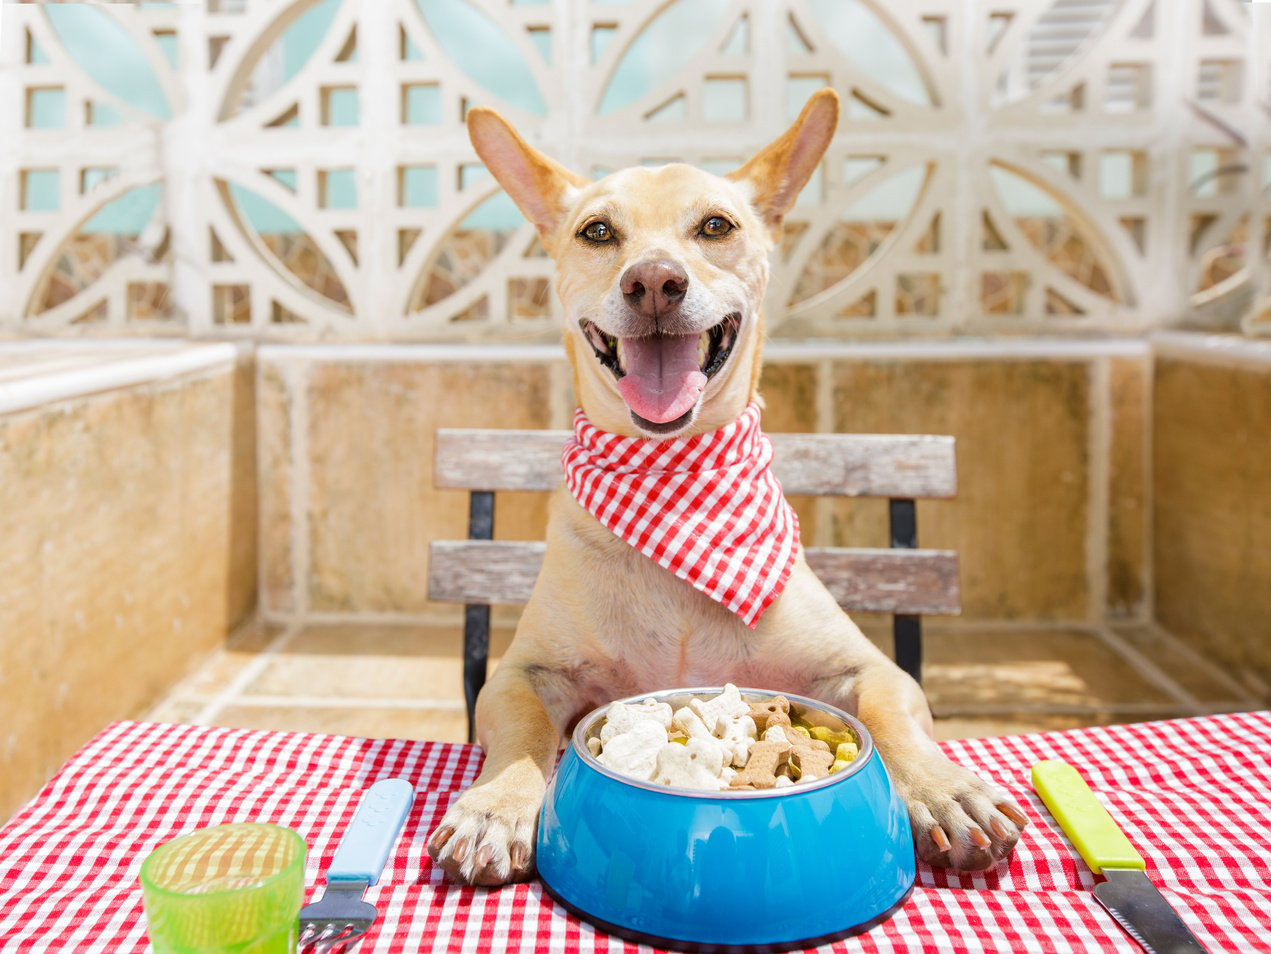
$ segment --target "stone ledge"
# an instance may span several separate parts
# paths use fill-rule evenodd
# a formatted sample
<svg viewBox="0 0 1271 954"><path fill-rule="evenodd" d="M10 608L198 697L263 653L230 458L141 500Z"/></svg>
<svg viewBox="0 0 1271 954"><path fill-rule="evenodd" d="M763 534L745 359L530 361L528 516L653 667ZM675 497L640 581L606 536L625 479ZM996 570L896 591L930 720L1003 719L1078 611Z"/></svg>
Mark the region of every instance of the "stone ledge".
<svg viewBox="0 0 1271 954"><path fill-rule="evenodd" d="M32 409L53 403L145 384L161 383L188 375L230 369L249 345L226 343L203 343L184 341L80 341L49 340L0 343L0 414Z"/></svg>

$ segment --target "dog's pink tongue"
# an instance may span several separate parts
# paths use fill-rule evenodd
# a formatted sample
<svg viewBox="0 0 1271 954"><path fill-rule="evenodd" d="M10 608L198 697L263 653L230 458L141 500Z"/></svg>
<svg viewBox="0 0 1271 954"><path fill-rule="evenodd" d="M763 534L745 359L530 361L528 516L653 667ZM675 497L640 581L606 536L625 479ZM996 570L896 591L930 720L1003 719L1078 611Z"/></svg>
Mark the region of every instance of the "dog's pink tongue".
<svg viewBox="0 0 1271 954"><path fill-rule="evenodd" d="M665 423L675 420L690 410L698 400L707 380L698 365L698 336L659 336L642 338L626 338L622 339L625 374L616 384L629 409L642 418L655 423Z"/></svg>

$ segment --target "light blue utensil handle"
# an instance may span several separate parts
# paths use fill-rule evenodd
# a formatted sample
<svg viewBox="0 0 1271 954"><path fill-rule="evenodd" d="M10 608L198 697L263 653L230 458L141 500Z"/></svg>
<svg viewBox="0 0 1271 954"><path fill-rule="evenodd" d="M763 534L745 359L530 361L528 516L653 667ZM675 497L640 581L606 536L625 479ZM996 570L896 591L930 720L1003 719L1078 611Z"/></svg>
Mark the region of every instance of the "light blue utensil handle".
<svg viewBox="0 0 1271 954"><path fill-rule="evenodd" d="M368 886L376 884L412 805L414 793L413 786L402 779L386 779L373 784L361 800L352 823L341 840L326 876L327 883L353 881L366 882Z"/></svg>

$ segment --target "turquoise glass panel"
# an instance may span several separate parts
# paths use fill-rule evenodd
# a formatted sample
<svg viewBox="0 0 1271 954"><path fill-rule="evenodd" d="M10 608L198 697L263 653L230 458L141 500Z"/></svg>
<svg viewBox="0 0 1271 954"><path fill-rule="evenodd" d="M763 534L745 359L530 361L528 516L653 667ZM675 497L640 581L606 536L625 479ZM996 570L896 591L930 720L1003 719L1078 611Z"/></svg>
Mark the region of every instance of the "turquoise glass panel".
<svg viewBox="0 0 1271 954"><path fill-rule="evenodd" d="M1218 194L1219 178L1216 174L1220 165L1220 155L1216 150L1192 150L1187 159L1187 171L1189 187L1194 197L1211 198Z"/></svg>
<svg viewBox="0 0 1271 954"><path fill-rule="evenodd" d="M28 34L27 58L27 62L31 64L46 64L50 62L49 58L38 42Z"/></svg>
<svg viewBox="0 0 1271 954"><path fill-rule="evenodd" d="M474 81L506 102L538 116L546 115L546 105L537 87L533 74L520 49L500 27L482 11L463 0L415 0L429 30L458 66Z"/></svg>
<svg viewBox="0 0 1271 954"><path fill-rule="evenodd" d="M897 37L868 5L860 0L807 0L816 15L819 27L834 45L864 73L902 98L921 105L931 105L930 96L909 52Z"/></svg>
<svg viewBox="0 0 1271 954"><path fill-rule="evenodd" d="M60 88L49 88L47 89L31 89L28 94L29 98L28 124L30 128L63 128L66 124L66 100L65 91Z"/></svg>
<svg viewBox="0 0 1271 954"><path fill-rule="evenodd" d="M1064 214L1063 209L1050 194L1035 184L1017 174L997 165L992 165L989 170L991 179L1008 213L1014 217L1057 217Z"/></svg>
<svg viewBox="0 0 1271 954"><path fill-rule="evenodd" d="M410 85L405 87L404 118L407 125L438 125L442 119L441 92L439 86L432 84L427 85Z"/></svg>
<svg viewBox="0 0 1271 954"><path fill-rule="evenodd" d="M742 17L736 24L721 49L723 54L739 56L747 54L749 50L749 18Z"/></svg>
<svg viewBox="0 0 1271 954"><path fill-rule="evenodd" d="M676 0L652 20L625 51L605 91L598 112L605 114L621 109L653 90L673 74L686 67L701 50L703 40L715 30L720 19L730 6L728 0Z"/></svg>
<svg viewBox="0 0 1271 954"><path fill-rule="evenodd" d="M881 157L867 156L847 157L843 162L843 184L850 184L865 176L881 165L883 161Z"/></svg>
<svg viewBox="0 0 1271 954"><path fill-rule="evenodd" d="M600 25L593 27L591 35L591 54L593 63L598 63L603 56L617 28L609 26Z"/></svg>
<svg viewBox="0 0 1271 954"><path fill-rule="evenodd" d="M529 31L529 36L545 63L550 66L552 61L552 42L550 30L535 30Z"/></svg>
<svg viewBox="0 0 1271 954"><path fill-rule="evenodd" d="M401 205L405 207L420 208L436 208L439 202L437 167L433 166L407 166L401 170Z"/></svg>
<svg viewBox="0 0 1271 954"><path fill-rule="evenodd" d="M514 229L525 221L519 210L507 194L500 191L477 206L460 224L460 229L489 229L499 231ZM460 188L465 189L472 185L490 177L488 170L480 164L471 164L460 167Z"/></svg>
<svg viewBox="0 0 1271 954"><path fill-rule="evenodd" d="M80 231L87 234L138 235L152 219L158 209L162 194L161 188L157 183L132 189L103 206L84 225Z"/></svg>
<svg viewBox="0 0 1271 954"><path fill-rule="evenodd" d="M825 85L824 81L817 77L810 77L796 76L788 78L786 93L786 108L788 120L793 120L798 116L810 96Z"/></svg>
<svg viewBox="0 0 1271 954"><path fill-rule="evenodd" d="M178 47L177 36L172 33L160 33L155 35L155 40L161 51L171 66L175 69L178 64Z"/></svg>
<svg viewBox="0 0 1271 954"><path fill-rule="evenodd" d="M54 212L60 209L60 171L55 169L34 169L25 172L23 178L24 190L22 207L26 210L40 212Z"/></svg>
<svg viewBox="0 0 1271 954"><path fill-rule="evenodd" d="M646 117L652 122L678 122L687 119L687 104L684 96L680 95L675 97L667 103L659 107Z"/></svg>
<svg viewBox="0 0 1271 954"><path fill-rule="evenodd" d="M122 116L119 110L110 104L101 102L91 102L88 107L88 126L103 128L116 127L122 123Z"/></svg>
<svg viewBox="0 0 1271 954"><path fill-rule="evenodd" d="M261 233L288 232L303 232L301 226L293 217L273 203L254 192L231 182L228 187L241 215L254 230Z"/></svg>
<svg viewBox="0 0 1271 954"><path fill-rule="evenodd" d="M110 167L94 167L84 169L82 173L82 191L85 192L91 191L97 184L110 178L118 174L118 169Z"/></svg>
<svg viewBox="0 0 1271 954"><path fill-rule="evenodd" d="M1129 152L1117 151L1101 154L1099 161L1099 189L1101 197L1111 199L1123 199L1133 197L1134 169L1133 157Z"/></svg>
<svg viewBox="0 0 1271 954"><path fill-rule="evenodd" d="M139 185L106 203L86 222L81 230L87 234L118 235L140 235L159 207L159 202L163 195L163 189L156 185Z"/></svg>
<svg viewBox="0 0 1271 954"><path fill-rule="evenodd" d="M81 69L103 88L140 110L161 119L171 118L170 109L162 90L142 50L127 31L111 16L99 7L87 4L45 4L43 9L64 47Z"/></svg>
<svg viewBox="0 0 1271 954"><path fill-rule="evenodd" d="M293 192L297 190L297 175L295 169L275 169L268 172L270 176L286 186Z"/></svg>
<svg viewBox="0 0 1271 954"><path fill-rule="evenodd" d="M485 166L479 163L471 163L460 166L459 174L459 186L461 190L490 177L490 173Z"/></svg>
<svg viewBox="0 0 1271 954"><path fill-rule="evenodd" d="M298 18L284 33L282 38L283 60L283 81L290 80L308 61L325 35L339 7L340 0L321 0Z"/></svg>
<svg viewBox="0 0 1271 954"><path fill-rule="evenodd" d="M917 166L884 180L845 210L841 217L842 221L893 222L898 221L905 217L916 202L927 175L926 166Z"/></svg>
<svg viewBox="0 0 1271 954"><path fill-rule="evenodd" d="M323 207L330 209L353 209L357 207L356 173L354 169L336 169L325 172L324 179Z"/></svg>
<svg viewBox="0 0 1271 954"><path fill-rule="evenodd" d="M506 193L500 191L476 207L460 224L459 228L465 230L487 229L498 231L514 230L524 223L525 219L515 204Z"/></svg>
<svg viewBox="0 0 1271 954"><path fill-rule="evenodd" d="M703 87L702 111L704 120L710 122L733 122L747 119L749 111L747 81L741 78L716 78L706 80Z"/></svg>
<svg viewBox="0 0 1271 954"><path fill-rule="evenodd" d="M326 115L327 125L338 127L349 127L358 125L359 119L359 102L358 89L339 87L325 90L326 102Z"/></svg>
<svg viewBox="0 0 1271 954"><path fill-rule="evenodd" d="M821 167L819 165L812 173L807 182L796 198L796 206L805 207L816 207L824 203L823 179Z"/></svg>

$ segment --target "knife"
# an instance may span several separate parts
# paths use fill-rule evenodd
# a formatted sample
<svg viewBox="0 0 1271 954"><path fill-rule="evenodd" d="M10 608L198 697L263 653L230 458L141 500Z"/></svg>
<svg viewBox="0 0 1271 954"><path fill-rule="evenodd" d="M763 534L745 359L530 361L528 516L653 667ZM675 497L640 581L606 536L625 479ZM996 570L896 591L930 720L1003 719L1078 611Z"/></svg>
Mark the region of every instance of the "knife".
<svg viewBox="0 0 1271 954"><path fill-rule="evenodd" d="M1206 950L1146 875L1145 862L1104 807L1100 804L1075 768L1061 760L1045 760L1032 767L1032 785L1092 872L1106 877L1092 889L1096 899L1143 949L1151 954L1205 954Z"/></svg>

